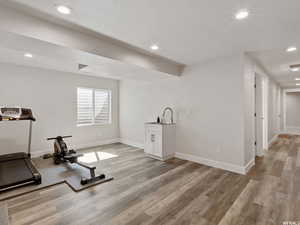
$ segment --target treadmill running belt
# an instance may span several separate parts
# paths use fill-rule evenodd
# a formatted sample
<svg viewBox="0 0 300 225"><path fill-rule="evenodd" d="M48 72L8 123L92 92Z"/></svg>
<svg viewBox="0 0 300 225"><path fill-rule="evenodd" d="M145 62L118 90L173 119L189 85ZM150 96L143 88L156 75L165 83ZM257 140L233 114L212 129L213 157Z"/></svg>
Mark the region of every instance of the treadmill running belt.
<svg viewBox="0 0 300 225"><path fill-rule="evenodd" d="M1 183L0 184L0 188L5 188L12 185L16 185L20 184L20 180L22 184L28 180L28 182L31 181L33 176L30 170L25 168L28 168L26 163L24 159L15 159L17 160L12 160L5 162L1 162L0 165L0 179ZM20 170L20 168L24 168L23 169Z"/></svg>

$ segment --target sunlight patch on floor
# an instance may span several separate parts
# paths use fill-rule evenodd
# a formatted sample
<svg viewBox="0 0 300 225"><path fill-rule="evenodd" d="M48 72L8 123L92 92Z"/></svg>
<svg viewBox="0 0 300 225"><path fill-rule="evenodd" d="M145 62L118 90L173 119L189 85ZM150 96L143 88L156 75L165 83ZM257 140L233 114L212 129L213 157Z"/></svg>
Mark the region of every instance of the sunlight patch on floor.
<svg viewBox="0 0 300 225"><path fill-rule="evenodd" d="M114 158L119 156L117 155L105 152L91 152L89 153L84 153L82 157L79 158L79 161L85 163L89 163L100 162L98 161Z"/></svg>
<svg viewBox="0 0 300 225"><path fill-rule="evenodd" d="M118 155L110 154L112 153L102 152L97 152L97 154L100 160L103 160L113 158L118 157Z"/></svg>

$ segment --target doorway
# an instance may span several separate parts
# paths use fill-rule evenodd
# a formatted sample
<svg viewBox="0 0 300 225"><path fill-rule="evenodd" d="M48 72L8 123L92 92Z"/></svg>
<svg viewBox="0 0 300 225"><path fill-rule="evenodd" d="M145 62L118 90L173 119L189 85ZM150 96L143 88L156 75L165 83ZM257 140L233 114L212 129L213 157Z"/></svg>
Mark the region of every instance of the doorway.
<svg viewBox="0 0 300 225"><path fill-rule="evenodd" d="M294 102L290 100L288 100L288 96L292 94L293 95L300 95L300 89L284 89L282 93L282 110L283 116L282 127L283 131L287 133L299 135L300 133L300 126L298 125L297 118L298 113L297 111L299 107L296 103L299 101ZM288 107L288 105L293 106L293 108L289 107ZM288 108L289 108L291 109L289 110ZM290 111L290 113L287 112ZM289 114L290 116L287 115Z"/></svg>
<svg viewBox="0 0 300 225"><path fill-rule="evenodd" d="M255 76L255 130L255 146L256 156L260 157L264 155L264 151L268 149L268 115L268 80L266 77L256 73Z"/></svg>

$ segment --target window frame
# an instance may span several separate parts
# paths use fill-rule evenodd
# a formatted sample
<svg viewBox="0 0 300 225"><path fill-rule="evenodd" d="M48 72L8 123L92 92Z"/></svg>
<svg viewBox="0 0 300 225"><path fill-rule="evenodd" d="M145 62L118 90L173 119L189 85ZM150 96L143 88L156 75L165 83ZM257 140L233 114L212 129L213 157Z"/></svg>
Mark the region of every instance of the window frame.
<svg viewBox="0 0 300 225"><path fill-rule="evenodd" d="M110 89L97 88L83 87L77 87L76 90L76 125L77 127L94 126L104 126L111 125L112 123L112 90ZM92 98L93 110L93 114L92 123L86 124L78 124L78 89L85 89L92 90ZM95 123L95 92L98 91L104 91L109 93L109 122L107 123Z"/></svg>

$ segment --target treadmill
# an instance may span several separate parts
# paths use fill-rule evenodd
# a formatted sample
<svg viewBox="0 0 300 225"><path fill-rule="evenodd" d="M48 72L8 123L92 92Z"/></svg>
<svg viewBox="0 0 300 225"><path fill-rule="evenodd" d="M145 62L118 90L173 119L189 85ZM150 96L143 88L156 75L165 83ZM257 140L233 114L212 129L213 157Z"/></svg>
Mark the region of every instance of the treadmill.
<svg viewBox="0 0 300 225"><path fill-rule="evenodd" d="M23 152L14 153L10 154L0 155L0 192L14 188L26 185L33 184L41 184L41 176L40 174L33 164L31 160L31 144L32 126L32 122L36 120L33 116L31 109L22 108L18 108L0 107L0 122L8 121L29 120L29 135L28 148L27 153Z"/></svg>

